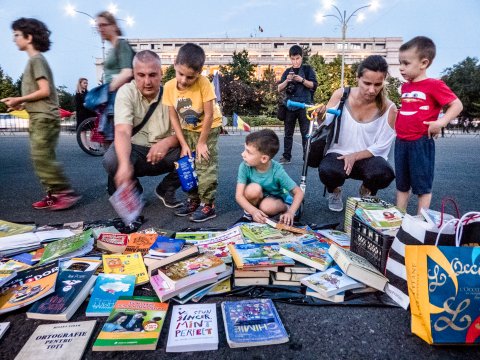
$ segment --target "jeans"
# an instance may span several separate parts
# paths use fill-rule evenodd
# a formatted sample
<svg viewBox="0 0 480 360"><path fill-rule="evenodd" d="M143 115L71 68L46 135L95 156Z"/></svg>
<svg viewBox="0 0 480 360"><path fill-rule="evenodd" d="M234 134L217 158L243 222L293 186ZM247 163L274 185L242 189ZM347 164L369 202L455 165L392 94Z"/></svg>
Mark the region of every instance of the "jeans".
<svg viewBox="0 0 480 360"><path fill-rule="evenodd" d="M293 136L297 119L299 123L302 139L302 143L303 151L304 153L307 140L307 136L309 128L309 122L306 116L306 109L300 109L296 110L287 110L285 122L284 148L283 157L288 160L291 160L292 154L291 156L293 140Z"/></svg>

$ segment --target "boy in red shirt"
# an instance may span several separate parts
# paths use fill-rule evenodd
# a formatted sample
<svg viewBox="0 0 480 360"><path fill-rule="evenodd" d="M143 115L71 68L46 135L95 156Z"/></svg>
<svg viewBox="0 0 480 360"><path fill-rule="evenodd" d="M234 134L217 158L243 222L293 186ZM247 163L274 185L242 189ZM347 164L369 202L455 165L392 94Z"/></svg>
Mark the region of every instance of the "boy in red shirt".
<svg viewBox="0 0 480 360"><path fill-rule="evenodd" d="M433 61L436 51L435 45L430 38L419 36L403 44L399 50L400 72L407 82L403 84L401 89L402 97L401 109L398 114L395 127L397 134L395 145L395 165L397 196L397 207L406 210L408 203L410 192L418 196L418 204L417 213L420 214L420 208L429 208L432 196L432 186L434 175L435 151L434 139L437 138L442 128L459 115L463 108L462 103L443 81L427 77L426 71ZM439 114L443 107L447 108L443 117L438 119Z"/></svg>

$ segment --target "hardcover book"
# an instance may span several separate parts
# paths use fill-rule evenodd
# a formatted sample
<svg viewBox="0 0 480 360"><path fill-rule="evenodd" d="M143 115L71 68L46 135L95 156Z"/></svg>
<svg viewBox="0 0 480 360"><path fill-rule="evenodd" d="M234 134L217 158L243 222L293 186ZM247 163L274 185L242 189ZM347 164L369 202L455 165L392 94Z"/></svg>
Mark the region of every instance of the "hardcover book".
<svg viewBox="0 0 480 360"><path fill-rule="evenodd" d="M284 343L290 341L286 331L271 299L250 299L250 300L222 302L221 306L228 345L232 348L258 346Z"/></svg>
<svg viewBox="0 0 480 360"><path fill-rule="evenodd" d="M135 275L100 274L97 279L86 310L86 316L108 316L110 313L115 303L120 296L132 296L134 291L135 281Z"/></svg>
<svg viewBox="0 0 480 360"><path fill-rule="evenodd" d="M40 260L39 265L52 261L61 257L67 254L72 253L86 246L89 242L92 237L92 230L88 230L79 234L60 240L50 243L46 245L45 250Z"/></svg>
<svg viewBox="0 0 480 360"><path fill-rule="evenodd" d="M252 242L257 243L265 243L278 242L283 241L284 235L281 231L266 224L251 223L249 224L247 223L240 226L242 232L244 237Z"/></svg>
<svg viewBox="0 0 480 360"><path fill-rule="evenodd" d="M339 267L335 266L324 271L310 275L301 279L300 282L309 288L327 297L330 297L341 292L352 289L365 287L364 285L344 274Z"/></svg>
<svg viewBox="0 0 480 360"><path fill-rule="evenodd" d="M155 242L158 236L157 234L132 233L130 234L126 249L125 248L124 254L128 254L140 252L143 256L148 253L150 248Z"/></svg>
<svg viewBox="0 0 480 360"><path fill-rule="evenodd" d="M280 244L279 252L299 262L322 271L327 269L333 261L331 257L328 253L329 246L320 242L315 239L301 242L295 242L283 244Z"/></svg>
<svg viewBox="0 0 480 360"><path fill-rule="evenodd" d="M183 352L198 351L217 350L219 341L218 336L218 329L216 308L216 304L195 304L193 305L179 305L173 306L167 345L166 352Z"/></svg>
<svg viewBox="0 0 480 360"><path fill-rule="evenodd" d="M114 253L122 253L125 251L128 241L128 235L119 233L101 233L96 243L97 248L108 251Z"/></svg>
<svg viewBox="0 0 480 360"><path fill-rule="evenodd" d="M111 313L98 336L93 345L93 351L115 351L138 350L155 350L168 309L168 303L159 302L157 297L148 297L134 296L132 297L121 297L117 300Z"/></svg>
<svg viewBox="0 0 480 360"><path fill-rule="evenodd" d="M11 311L29 305L54 292L55 288L55 284L59 270L57 262L53 262L49 264L34 267L18 272L17 276L2 286L0 293L0 314Z"/></svg>
<svg viewBox="0 0 480 360"><path fill-rule="evenodd" d="M236 244L234 245L230 244L229 249L236 266L241 270L256 267L254 268L277 266L291 266L295 265L295 261L289 257L282 255L279 251L280 249L278 244Z"/></svg>
<svg viewBox="0 0 480 360"><path fill-rule="evenodd" d="M323 230L318 230L318 233L324 237L333 241L339 245L343 247L350 247L350 243L351 241L350 236L346 233L342 231L330 229L327 229Z"/></svg>
<svg viewBox="0 0 480 360"><path fill-rule="evenodd" d="M42 325L38 326L37 328L15 358L15 360L61 360L65 359L72 360L80 360L82 357L89 340L95 328L96 320L73 322L65 323Z"/></svg>
<svg viewBox="0 0 480 360"><path fill-rule="evenodd" d="M147 283L149 279L147 273L143 259L141 253L134 253L125 255L117 254L107 255L103 255L103 263L104 273L107 274L136 275L136 285Z"/></svg>

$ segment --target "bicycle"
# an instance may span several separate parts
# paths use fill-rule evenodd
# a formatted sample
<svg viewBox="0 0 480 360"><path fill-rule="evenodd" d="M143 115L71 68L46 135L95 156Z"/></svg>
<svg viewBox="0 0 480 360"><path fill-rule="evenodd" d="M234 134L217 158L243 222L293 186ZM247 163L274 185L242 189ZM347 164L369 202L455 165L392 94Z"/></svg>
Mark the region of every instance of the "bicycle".
<svg viewBox="0 0 480 360"><path fill-rule="evenodd" d="M78 127L76 131L76 135L77 141L81 149L86 153L92 156L103 156L108 149L112 142L105 140L104 136L98 131L99 122L100 114L95 117L91 117L84 120Z"/></svg>

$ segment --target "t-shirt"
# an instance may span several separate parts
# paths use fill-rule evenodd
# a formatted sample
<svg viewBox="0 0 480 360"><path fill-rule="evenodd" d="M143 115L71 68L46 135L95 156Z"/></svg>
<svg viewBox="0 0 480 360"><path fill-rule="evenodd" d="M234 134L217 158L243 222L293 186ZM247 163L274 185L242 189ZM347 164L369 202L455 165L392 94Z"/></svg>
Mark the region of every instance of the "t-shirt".
<svg viewBox="0 0 480 360"><path fill-rule="evenodd" d="M114 111L115 115L114 119L115 125L120 124L128 124L134 127L142 122L151 104L158 100L148 101L137 88L134 80L121 87L117 92ZM131 143L142 146L150 146L161 139L172 135L171 125L169 120L168 107L164 105L159 104L145 125L132 138Z"/></svg>
<svg viewBox="0 0 480 360"><path fill-rule="evenodd" d="M25 96L39 90L37 80L46 79L49 85L50 95L46 98L35 101L25 102L25 108L28 113L40 113L49 118L59 118L59 105L57 92L55 86L52 72L44 56L40 52L39 54L32 56L27 63L26 67L23 74L21 88L22 96Z"/></svg>
<svg viewBox="0 0 480 360"><path fill-rule="evenodd" d="M397 137L403 140L413 141L428 135L428 125L423 124L424 121L433 121L437 120L442 107L454 101L457 97L443 81L435 79L429 78L416 82L408 82L402 85L401 91L402 95L401 108L398 114L395 127L397 133Z"/></svg>
<svg viewBox="0 0 480 360"><path fill-rule="evenodd" d="M122 69L132 69L133 58L135 54L131 47L125 39L119 39L115 47L110 50L105 60L104 65L105 83L109 83L113 80L114 76L119 74Z"/></svg>
<svg viewBox="0 0 480 360"><path fill-rule="evenodd" d="M178 114L182 128L190 131L201 132L204 118L204 103L216 99L213 86L205 76L200 75L193 85L184 90L178 90L176 78L172 79L166 83L164 89L163 104L169 106L173 106ZM214 104L214 108L212 128L220 127L222 124L222 115L218 106Z"/></svg>
<svg viewBox="0 0 480 360"><path fill-rule="evenodd" d="M255 183L261 186L265 196L270 195L284 199L297 185L286 172L281 164L276 161L272 160L270 168L265 172L259 172L256 168L248 166L245 162L242 162L239 167L237 182L243 184L247 185L251 183Z"/></svg>

